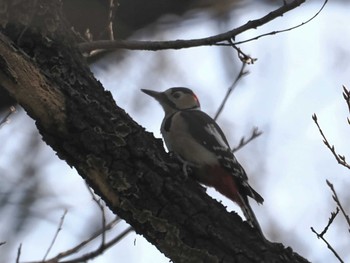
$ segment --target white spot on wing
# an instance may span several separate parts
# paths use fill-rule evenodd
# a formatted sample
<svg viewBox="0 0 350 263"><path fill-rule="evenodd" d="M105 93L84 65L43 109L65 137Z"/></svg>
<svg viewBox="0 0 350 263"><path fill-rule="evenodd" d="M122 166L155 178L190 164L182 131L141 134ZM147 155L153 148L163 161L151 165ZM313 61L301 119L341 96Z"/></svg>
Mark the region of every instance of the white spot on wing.
<svg viewBox="0 0 350 263"><path fill-rule="evenodd" d="M205 130L210 134L214 136L216 140L223 148L227 149L228 147L228 146L225 142L223 138L219 132L214 125L215 124L209 124L205 126Z"/></svg>

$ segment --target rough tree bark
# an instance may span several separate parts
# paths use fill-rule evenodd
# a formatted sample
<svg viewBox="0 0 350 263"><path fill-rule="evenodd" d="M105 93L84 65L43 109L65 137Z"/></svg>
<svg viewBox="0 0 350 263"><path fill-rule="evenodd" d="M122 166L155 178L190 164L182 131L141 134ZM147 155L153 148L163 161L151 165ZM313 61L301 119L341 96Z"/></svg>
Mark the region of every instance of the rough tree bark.
<svg viewBox="0 0 350 263"><path fill-rule="evenodd" d="M51 146L60 158L76 169L79 173L103 199L112 211L127 221L136 231L143 236L174 262L308 262L306 260L281 244L265 242L236 213L228 213L224 207L206 194L202 187L191 179L183 176L180 166L164 152L161 140L155 138L136 123L122 109L118 107L112 97L93 76L77 47L69 27L61 16L59 1L53 0L18 1L0 1L1 8L0 17L1 28L0 37L0 85L10 93L35 121L44 141Z"/></svg>

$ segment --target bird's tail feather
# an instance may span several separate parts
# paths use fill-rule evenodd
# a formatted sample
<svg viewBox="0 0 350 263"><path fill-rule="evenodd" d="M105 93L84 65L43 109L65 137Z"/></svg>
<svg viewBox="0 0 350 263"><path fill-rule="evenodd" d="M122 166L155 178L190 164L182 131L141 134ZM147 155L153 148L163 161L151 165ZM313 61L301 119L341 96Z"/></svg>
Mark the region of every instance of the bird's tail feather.
<svg viewBox="0 0 350 263"><path fill-rule="evenodd" d="M262 204L264 201L263 197L258 193L250 186L249 187L249 191L247 191L247 194L255 200L258 204Z"/></svg>
<svg viewBox="0 0 350 263"><path fill-rule="evenodd" d="M239 196L240 198L240 206L245 217L249 224L258 231L261 236L265 239L262 230L258 221L251 207L247 198L243 198L240 194Z"/></svg>

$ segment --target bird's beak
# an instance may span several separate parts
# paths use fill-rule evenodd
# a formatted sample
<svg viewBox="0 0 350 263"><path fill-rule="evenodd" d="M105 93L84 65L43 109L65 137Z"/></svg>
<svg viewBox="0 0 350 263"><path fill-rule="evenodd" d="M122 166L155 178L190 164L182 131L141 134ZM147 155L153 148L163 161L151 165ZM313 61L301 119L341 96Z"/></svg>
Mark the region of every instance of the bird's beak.
<svg viewBox="0 0 350 263"><path fill-rule="evenodd" d="M151 90L145 89L141 89L141 91L157 100L157 101L161 102L163 97L163 93L161 92L159 92Z"/></svg>

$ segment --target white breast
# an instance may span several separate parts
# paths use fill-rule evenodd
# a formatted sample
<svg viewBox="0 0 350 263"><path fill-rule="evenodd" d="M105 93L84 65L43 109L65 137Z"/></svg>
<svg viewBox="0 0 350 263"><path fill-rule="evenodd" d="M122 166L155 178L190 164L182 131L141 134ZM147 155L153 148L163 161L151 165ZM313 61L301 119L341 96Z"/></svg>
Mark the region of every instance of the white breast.
<svg viewBox="0 0 350 263"><path fill-rule="evenodd" d="M169 151L173 151L186 161L200 166L204 165L208 165L219 164L218 160L215 154L209 151L202 145L192 138L191 134L188 132L187 125L181 117L179 112L174 114L172 118L171 131L167 133L164 129L164 122L163 120L161 131L166 145Z"/></svg>

